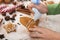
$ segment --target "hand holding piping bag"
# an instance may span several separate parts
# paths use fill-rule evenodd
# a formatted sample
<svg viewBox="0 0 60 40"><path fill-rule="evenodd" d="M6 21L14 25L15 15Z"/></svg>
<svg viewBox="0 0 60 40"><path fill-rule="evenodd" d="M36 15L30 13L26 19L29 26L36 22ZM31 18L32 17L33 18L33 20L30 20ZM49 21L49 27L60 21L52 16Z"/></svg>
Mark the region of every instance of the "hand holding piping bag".
<svg viewBox="0 0 60 40"><path fill-rule="evenodd" d="M34 12L34 21L38 20L41 16L43 14L37 10L39 9L33 8L32 7L32 11ZM31 0L32 3L38 6L40 4L40 0Z"/></svg>

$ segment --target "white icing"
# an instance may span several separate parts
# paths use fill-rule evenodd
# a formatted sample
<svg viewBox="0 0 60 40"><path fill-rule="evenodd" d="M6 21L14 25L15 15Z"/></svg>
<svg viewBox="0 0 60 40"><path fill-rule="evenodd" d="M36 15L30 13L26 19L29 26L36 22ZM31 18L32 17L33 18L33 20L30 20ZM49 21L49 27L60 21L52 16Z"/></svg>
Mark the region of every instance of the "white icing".
<svg viewBox="0 0 60 40"><path fill-rule="evenodd" d="M34 13L34 21L38 20L42 15L43 14L39 12L36 8L32 8L32 10Z"/></svg>

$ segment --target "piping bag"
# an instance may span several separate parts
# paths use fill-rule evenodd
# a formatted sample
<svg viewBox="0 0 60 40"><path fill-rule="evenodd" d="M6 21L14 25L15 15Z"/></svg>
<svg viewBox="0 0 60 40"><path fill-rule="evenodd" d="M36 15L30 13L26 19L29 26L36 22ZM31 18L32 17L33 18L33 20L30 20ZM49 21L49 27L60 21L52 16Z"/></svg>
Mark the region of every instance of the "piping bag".
<svg viewBox="0 0 60 40"><path fill-rule="evenodd" d="M37 10L39 9L33 8L32 7L32 11L34 12L34 21L36 21L41 17L42 13ZM41 0L31 0L31 2L38 6L39 5Z"/></svg>
<svg viewBox="0 0 60 40"><path fill-rule="evenodd" d="M42 13L37 10L39 9L35 8L32 8L33 13L34 11L34 17L33 15L34 19L33 17L35 23L39 18L40 20L40 18L42 15ZM40 4L40 0L31 0L31 2L38 6ZM34 21L30 20L29 20L28 25ZM28 26L28 28L29 28L29 27Z"/></svg>

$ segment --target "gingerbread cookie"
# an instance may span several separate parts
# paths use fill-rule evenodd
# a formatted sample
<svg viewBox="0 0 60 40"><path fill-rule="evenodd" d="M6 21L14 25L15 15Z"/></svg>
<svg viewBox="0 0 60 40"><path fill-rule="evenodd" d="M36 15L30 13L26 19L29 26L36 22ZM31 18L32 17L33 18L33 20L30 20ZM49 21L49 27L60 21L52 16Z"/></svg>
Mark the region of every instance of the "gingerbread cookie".
<svg viewBox="0 0 60 40"><path fill-rule="evenodd" d="M20 17L20 22L25 26L28 28L31 28L35 26L33 25L38 25L38 21L35 22L32 18L26 17Z"/></svg>
<svg viewBox="0 0 60 40"><path fill-rule="evenodd" d="M4 24L4 28L7 32L8 33L12 32L16 32L16 28L14 24L10 23L9 23L5 25Z"/></svg>

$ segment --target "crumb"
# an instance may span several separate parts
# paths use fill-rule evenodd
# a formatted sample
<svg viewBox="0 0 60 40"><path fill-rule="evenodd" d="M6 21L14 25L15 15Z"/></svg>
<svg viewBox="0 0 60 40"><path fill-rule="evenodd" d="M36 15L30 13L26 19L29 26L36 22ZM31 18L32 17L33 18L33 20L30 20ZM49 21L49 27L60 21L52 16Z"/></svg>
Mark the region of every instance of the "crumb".
<svg viewBox="0 0 60 40"><path fill-rule="evenodd" d="M5 19L7 21L11 20L10 19L10 16L6 16Z"/></svg>
<svg viewBox="0 0 60 40"><path fill-rule="evenodd" d="M2 23L5 24L5 22Z"/></svg>
<svg viewBox="0 0 60 40"><path fill-rule="evenodd" d="M9 39L4 39L7 40Z"/></svg>
<svg viewBox="0 0 60 40"><path fill-rule="evenodd" d="M4 28L7 32L8 33L12 32L16 32L16 29L15 24L13 24L9 22L8 24L4 25Z"/></svg>
<svg viewBox="0 0 60 40"><path fill-rule="evenodd" d="M6 38L5 37L3 33L1 36L0 34L0 39Z"/></svg>
<svg viewBox="0 0 60 40"><path fill-rule="evenodd" d="M13 18L9 18L12 20L15 20L14 16Z"/></svg>
<svg viewBox="0 0 60 40"><path fill-rule="evenodd" d="M18 15L15 14L14 13L12 17L14 18Z"/></svg>
<svg viewBox="0 0 60 40"><path fill-rule="evenodd" d="M23 16L21 13L20 16Z"/></svg>
<svg viewBox="0 0 60 40"><path fill-rule="evenodd" d="M19 25L20 25L20 23L16 23Z"/></svg>
<svg viewBox="0 0 60 40"><path fill-rule="evenodd" d="M2 13L2 16L6 16L6 13Z"/></svg>

